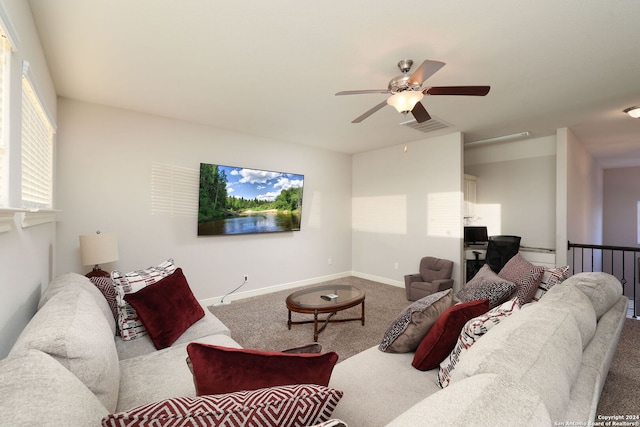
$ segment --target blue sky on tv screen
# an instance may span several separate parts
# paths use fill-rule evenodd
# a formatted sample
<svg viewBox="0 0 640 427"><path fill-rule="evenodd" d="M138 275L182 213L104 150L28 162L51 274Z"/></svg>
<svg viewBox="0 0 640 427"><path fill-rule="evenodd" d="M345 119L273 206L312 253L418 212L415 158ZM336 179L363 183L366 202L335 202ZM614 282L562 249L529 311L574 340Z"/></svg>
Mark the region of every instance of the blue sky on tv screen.
<svg viewBox="0 0 640 427"><path fill-rule="evenodd" d="M297 174L268 171L226 166L218 165L219 169L224 171L227 177L227 192L229 196L247 199L253 199L258 198L259 200L272 201L284 190L292 188L302 188L304 176Z"/></svg>

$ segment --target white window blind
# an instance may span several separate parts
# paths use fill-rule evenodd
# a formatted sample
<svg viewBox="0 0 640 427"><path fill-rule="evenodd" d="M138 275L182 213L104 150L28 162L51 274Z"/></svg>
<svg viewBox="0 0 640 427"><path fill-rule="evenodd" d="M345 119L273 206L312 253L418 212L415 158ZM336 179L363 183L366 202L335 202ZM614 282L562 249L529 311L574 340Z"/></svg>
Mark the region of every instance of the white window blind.
<svg viewBox="0 0 640 427"><path fill-rule="evenodd" d="M53 194L53 143L54 127L44 110L41 102L32 84L25 74L22 81L22 203L24 208L34 209L51 209Z"/></svg>
<svg viewBox="0 0 640 427"><path fill-rule="evenodd" d="M153 162L151 173L151 206L152 214L168 214L172 217L177 216L196 217L198 212L198 200L199 170L176 166L157 162Z"/></svg>
<svg viewBox="0 0 640 427"><path fill-rule="evenodd" d="M1 30L0 33L0 207L5 207L9 205L9 168L8 121L8 114L9 110L8 105L9 66L8 62L10 58L11 46L7 38Z"/></svg>

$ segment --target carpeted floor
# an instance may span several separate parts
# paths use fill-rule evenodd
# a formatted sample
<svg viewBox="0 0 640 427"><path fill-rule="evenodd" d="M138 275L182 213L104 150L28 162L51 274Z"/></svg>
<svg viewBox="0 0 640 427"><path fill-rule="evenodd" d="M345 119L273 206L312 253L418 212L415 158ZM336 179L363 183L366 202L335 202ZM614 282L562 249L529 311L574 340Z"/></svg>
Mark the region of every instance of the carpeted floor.
<svg viewBox="0 0 640 427"><path fill-rule="evenodd" d="M626 318L618 346L602 392L598 407L598 415L621 415L640 416L640 358L638 352L640 344L640 320ZM637 418L631 422L637 422Z"/></svg>
<svg viewBox="0 0 640 427"><path fill-rule="evenodd" d="M313 342L313 324L293 325L291 330L287 330L287 311L284 300L294 290L286 290L266 295L235 301L231 305L208 308L231 329L233 338L245 348L268 350L281 350ZM404 289L354 277L349 277L328 282L335 283L352 284L366 290L366 321L363 327L359 321L329 324L319 337L318 341L323 347L323 351L336 351L343 360L370 347L378 345L391 321L410 303L406 299ZM600 399L597 415L640 415L640 359L638 355L638 346L640 342L640 320L626 319L623 331ZM360 312L360 305L339 313L337 317L358 317ZM293 313L292 320L304 320L313 316Z"/></svg>
<svg viewBox="0 0 640 427"><path fill-rule="evenodd" d="M226 306L209 307L210 311L231 329L232 338L245 348L277 351L313 342L313 324L292 325L291 330L287 330L287 319L288 311L285 304L286 297L294 290L286 290L264 295L240 300ZM319 336L318 341L322 346L324 351L337 351L341 361L379 343L392 320L410 303L406 299L404 288L395 287L355 277L349 277L325 282L332 283L352 284L366 291L365 306L365 326L359 321L336 323L330 323ZM357 306L340 312L333 318L360 317L361 307ZM313 315L307 315L293 312L292 321L313 319Z"/></svg>

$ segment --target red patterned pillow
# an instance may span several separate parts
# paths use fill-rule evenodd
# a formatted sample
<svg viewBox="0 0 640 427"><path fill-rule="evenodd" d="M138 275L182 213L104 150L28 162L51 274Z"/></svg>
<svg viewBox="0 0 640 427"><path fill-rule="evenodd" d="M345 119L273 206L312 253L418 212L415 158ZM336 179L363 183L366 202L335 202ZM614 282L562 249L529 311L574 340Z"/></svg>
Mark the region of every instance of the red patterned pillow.
<svg viewBox="0 0 640 427"><path fill-rule="evenodd" d="M140 406L125 412L108 415L102 419L102 427L147 426L184 426L191 425L237 427L251 426L280 427L313 425L328 420L343 394L341 391L323 386L306 384L284 386L225 394L194 397L184 397L168 399Z"/></svg>
<svg viewBox="0 0 640 427"><path fill-rule="evenodd" d="M153 285L145 287L137 292L125 295L125 300L131 304L136 311L145 328L149 334L157 350L171 346L188 328L205 315L204 310L193 294L183 273L182 269L178 268L174 273L162 279Z"/></svg>
<svg viewBox="0 0 640 427"><path fill-rule="evenodd" d="M192 364L197 395L203 395L227 393L244 390L251 390L282 385L301 384L314 384L327 386L334 366L338 359L338 355L334 352L318 354L295 354L223 347L198 343L191 343L186 347Z"/></svg>
<svg viewBox="0 0 640 427"><path fill-rule="evenodd" d="M439 365L450 353L454 347L461 330L468 320L485 313L489 310L489 299L477 300L464 303L460 303L449 308L441 315L417 348L412 364L416 369L424 371L439 367Z"/></svg>
<svg viewBox="0 0 640 427"><path fill-rule="evenodd" d="M535 265L526 260L519 252L510 259L500 271L497 276L516 284L516 288L513 295L517 298L520 306L530 302L534 296L539 285L544 271L544 267Z"/></svg>
<svg viewBox="0 0 640 427"><path fill-rule="evenodd" d="M90 280L101 292L105 298L111 310L117 325L118 315L116 299L116 291L113 284L113 280L109 277L91 277Z"/></svg>
<svg viewBox="0 0 640 427"><path fill-rule="evenodd" d="M169 259L155 267L150 267L143 270L136 270L125 274L119 271L115 270L110 273L117 293L116 300L118 311L118 326L120 330L120 334L123 340L132 340L148 334L134 308L124 300L125 295L131 293L136 292L145 287L155 283L165 277L173 273L176 269L173 259Z"/></svg>

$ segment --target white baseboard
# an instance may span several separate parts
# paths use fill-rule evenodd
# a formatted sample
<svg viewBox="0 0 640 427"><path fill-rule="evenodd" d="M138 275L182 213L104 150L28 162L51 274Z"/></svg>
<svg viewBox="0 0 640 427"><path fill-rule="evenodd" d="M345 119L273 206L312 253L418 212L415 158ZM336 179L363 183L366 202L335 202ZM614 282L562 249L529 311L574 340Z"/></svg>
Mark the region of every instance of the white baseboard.
<svg viewBox="0 0 640 427"><path fill-rule="evenodd" d="M352 276L359 277L364 279L382 283L393 286L404 288L405 286L403 281L399 281L379 276L372 275L353 271L351 273Z"/></svg>
<svg viewBox="0 0 640 427"><path fill-rule="evenodd" d="M318 283L350 276L355 274L350 271L340 273L292 282L258 289L240 292L231 294L224 298L224 302L230 301L229 302L251 297L267 294L283 290L304 286L312 285ZM205 308L220 302L223 296L199 300L199 303Z"/></svg>
<svg viewBox="0 0 640 427"><path fill-rule="evenodd" d="M225 297L224 302L230 302L247 298L271 293L283 290L295 288L303 286L307 286L331 280L338 279L345 277L353 276L398 287L404 288L404 282L382 277L354 271L345 272L298 281L284 284L231 294ZM222 296L215 297L198 301L205 309L210 306L221 302Z"/></svg>

